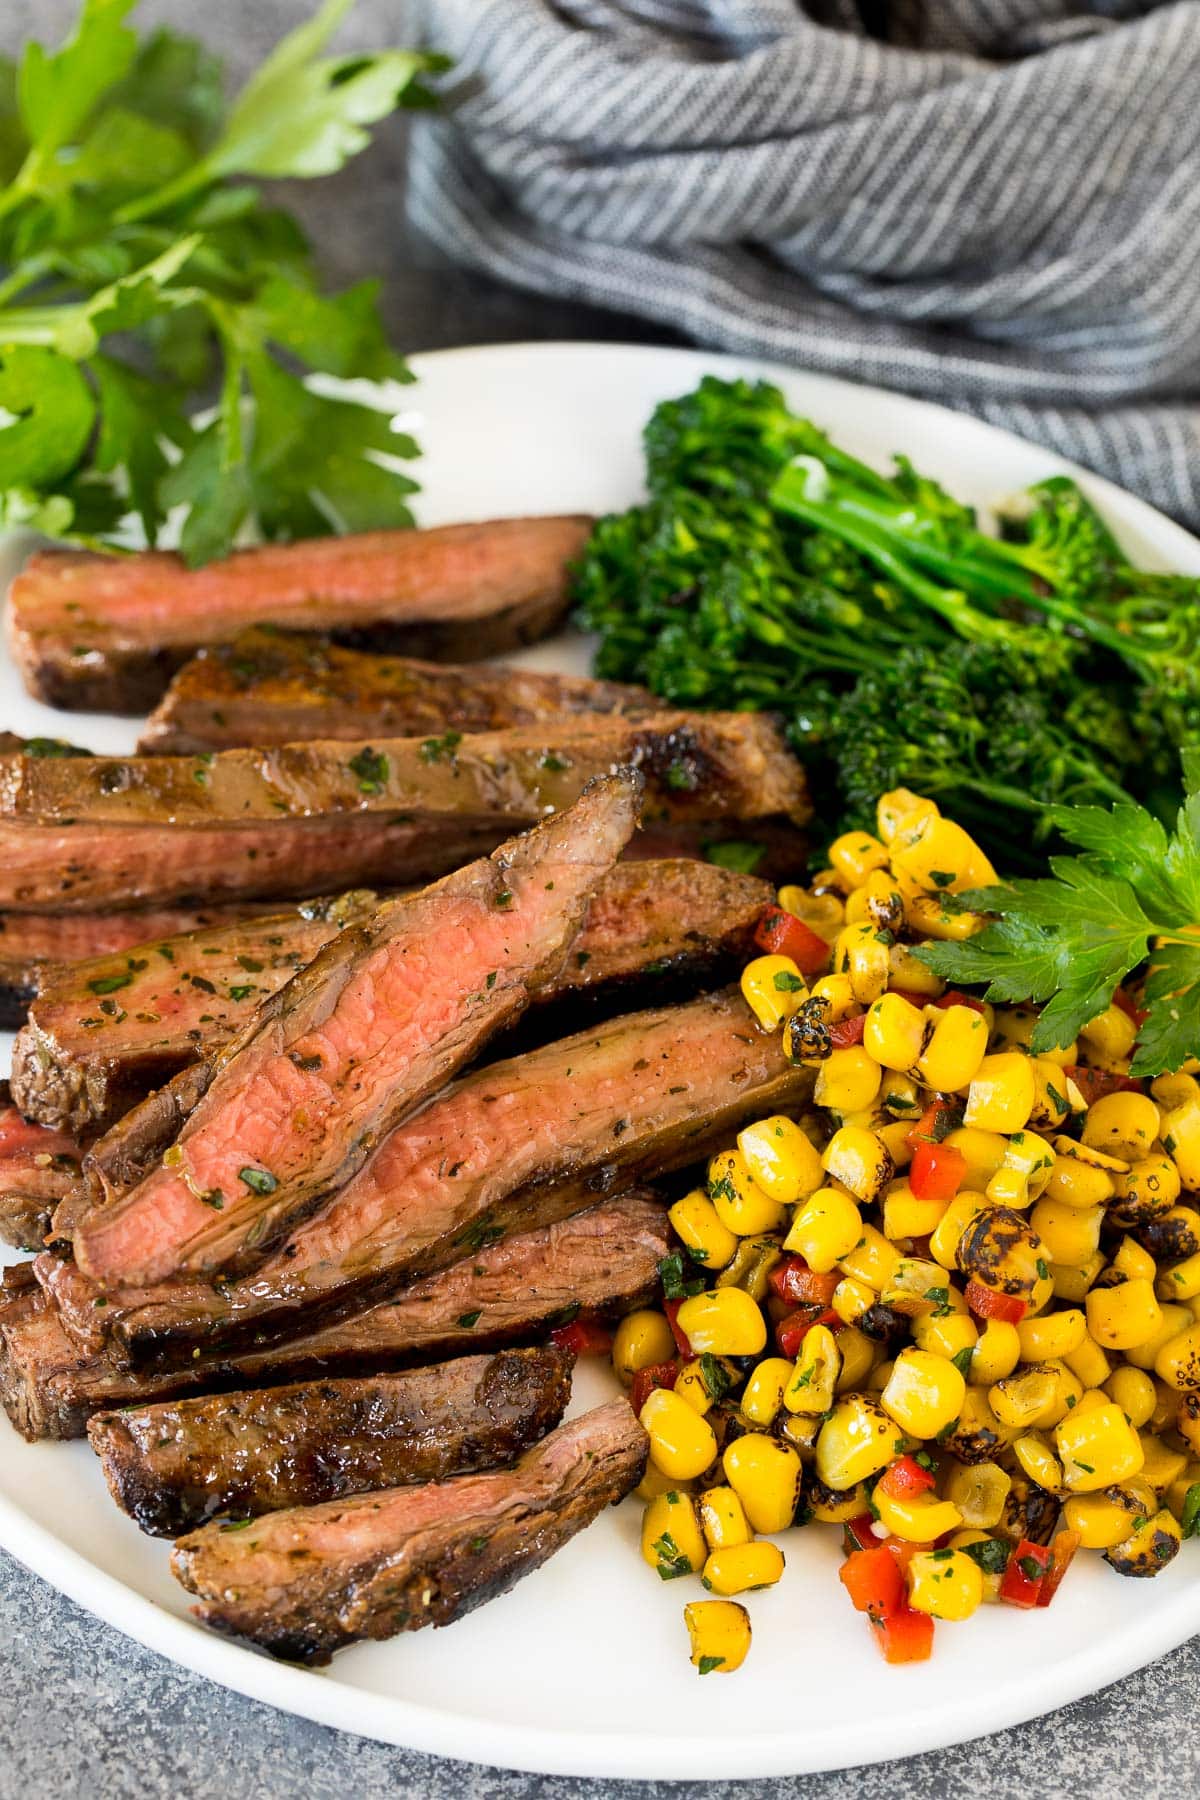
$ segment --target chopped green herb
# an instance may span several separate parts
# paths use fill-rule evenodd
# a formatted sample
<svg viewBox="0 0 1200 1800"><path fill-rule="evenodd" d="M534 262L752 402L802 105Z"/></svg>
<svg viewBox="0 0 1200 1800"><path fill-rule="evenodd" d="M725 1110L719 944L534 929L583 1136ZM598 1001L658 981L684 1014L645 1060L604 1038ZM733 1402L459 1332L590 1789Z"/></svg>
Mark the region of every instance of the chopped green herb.
<svg viewBox="0 0 1200 1800"><path fill-rule="evenodd" d="M726 1659L722 1656L705 1655L700 1657L697 1665L700 1675L706 1675L722 1667Z"/></svg>
<svg viewBox="0 0 1200 1800"><path fill-rule="evenodd" d="M278 1185L277 1178L267 1170L248 1166L239 1169L239 1179L250 1189L259 1195L266 1196L274 1192Z"/></svg>
<svg viewBox="0 0 1200 1800"><path fill-rule="evenodd" d="M104 995L113 993L131 984L132 976L129 971L109 976L98 977L89 981L87 985L90 992L97 995Z"/></svg>
<svg viewBox="0 0 1200 1800"><path fill-rule="evenodd" d="M368 795L382 793L388 778L390 766L387 756L367 746L350 759L347 766L357 779L360 792Z"/></svg>

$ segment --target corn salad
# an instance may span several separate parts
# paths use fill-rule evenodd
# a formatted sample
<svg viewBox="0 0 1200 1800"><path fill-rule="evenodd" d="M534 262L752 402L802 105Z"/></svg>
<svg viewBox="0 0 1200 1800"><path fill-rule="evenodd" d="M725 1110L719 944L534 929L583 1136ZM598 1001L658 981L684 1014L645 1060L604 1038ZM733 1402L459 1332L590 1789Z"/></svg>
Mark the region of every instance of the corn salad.
<svg viewBox="0 0 1200 1800"><path fill-rule="evenodd" d="M693 1663L704 1673L740 1667L751 1642L744 1596L783 1578L786 1552L773 1539L809 1522L838 1526L846 1542L841 1581L890 1662L928 1658L936 1621L964 1621L982 1604L1048 1605L1077 1549L1097 1550L1120 1575L1151 1577L1172 1560L1200 1514L1200 1209L1200 1087L1193 1066L1144 1084L1127 1076L1139 1024L1138 994L1126 991L1073 1042L1037 1058L1028 1049L1037 1011L950 991L912 951L921 941L967 938L986 922L946 898L996 880L980 848L930 801L902 789L880 799L877 834L845 833L810 888L784 887L758 928L761 953L742 971L742 991L762 1030L783 1033L787 1056L814 1072L811 1108L749 1123L669 1210L679 1247L664 1261L662 1303L630 1314L616 1329L612 1360L650 1437L641 1554L661 1579L694 1578L710 1596L686 1605Z"/></svg>

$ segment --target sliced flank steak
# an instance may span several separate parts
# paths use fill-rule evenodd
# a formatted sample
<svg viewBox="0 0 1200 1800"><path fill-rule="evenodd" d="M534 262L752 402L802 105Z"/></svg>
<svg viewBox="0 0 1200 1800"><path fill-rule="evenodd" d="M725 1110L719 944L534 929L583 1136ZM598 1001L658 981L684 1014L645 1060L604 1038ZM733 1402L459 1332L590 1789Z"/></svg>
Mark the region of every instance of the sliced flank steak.
<svg viewBox="0 0 1200 1800"><path fill-rule="evenodd" d="M0 1081L0 1240L24 1251L41 1249L57 1205L81 1186L81 1148L72 1136L29 1123L10 1100L8 1084Z"/></svg>

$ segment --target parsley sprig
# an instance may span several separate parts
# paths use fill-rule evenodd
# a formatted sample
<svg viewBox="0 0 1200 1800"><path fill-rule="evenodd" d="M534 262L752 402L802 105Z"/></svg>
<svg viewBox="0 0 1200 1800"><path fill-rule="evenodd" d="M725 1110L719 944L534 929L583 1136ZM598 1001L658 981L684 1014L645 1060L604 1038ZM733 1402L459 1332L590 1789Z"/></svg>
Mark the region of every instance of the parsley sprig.
<svg viewBox="0 0 1200 1800"><path fill-rule="evenodd" d="M1060 835L1083 854L1050 858L1051 878L1020 880L959 895L954 904L995 915L986 930L963 942L928 944L915 951L936 973L954 984L986 984L989 1000L1046 1002L1030 1042L1035 1054L1072 1042L1081 1028L1107 1008L1120 982L1145 963L1149 967L1141 993L1146 1012L1130 1071L1140 1077L1177 1069L1200 1050L1200 751L1183 752L1185 797L1172 833L1141 806L1053 808L1049 817Z"/></svg>

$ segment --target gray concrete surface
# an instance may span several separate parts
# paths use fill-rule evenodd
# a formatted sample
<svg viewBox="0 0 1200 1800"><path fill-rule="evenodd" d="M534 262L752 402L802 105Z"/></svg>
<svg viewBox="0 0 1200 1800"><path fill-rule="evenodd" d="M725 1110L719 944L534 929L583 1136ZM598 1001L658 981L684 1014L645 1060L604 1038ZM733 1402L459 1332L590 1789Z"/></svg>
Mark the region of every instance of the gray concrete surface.
<svg viewBox="0 0 1200 1800"><path fill-rule="evenodd" d="M290 1718L185 1674L96 1621L0 1552L0 1800L285 1800L296 1794L311 1800L378 1800L399 1794L451 1800L582 1800L649 1793L648 1785L540 1779L423 1757ZM1200 1680L1200 1643L1195 1641L1140 1675L1036 1723L948 1752L870 1770L744 1786L687 1784L671 1791L716 1798L753 1792L767 1800L935 1800L972 1794L1012 1800L1086 1796L1093 1800L1186 1800L1200 1792L1200 1745L1193 1727ZM551 337L653 337L630 321L512 293L445 267L404 229L402 214L403 128L390 125L354 171L288 195L305 218L334 280L378 273L385 282L385 306L396 344L411 350L472 342ZM212 0L204 9L180 0L145 0L137 17L202 30L237 72L253 65L277 35L309 11L308 0ZM74 0L0 0L0 51L13 51L30 34L53 40L75 13ZM347 42L403 41L403 0L361 0L345 36Z"/></svg>

